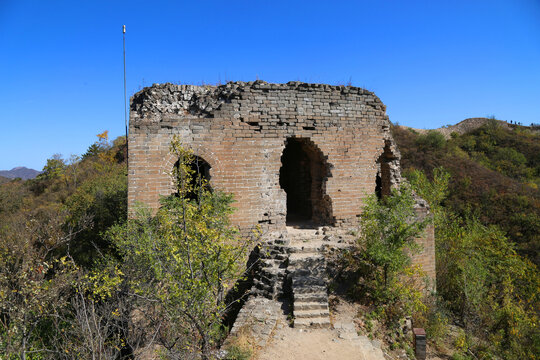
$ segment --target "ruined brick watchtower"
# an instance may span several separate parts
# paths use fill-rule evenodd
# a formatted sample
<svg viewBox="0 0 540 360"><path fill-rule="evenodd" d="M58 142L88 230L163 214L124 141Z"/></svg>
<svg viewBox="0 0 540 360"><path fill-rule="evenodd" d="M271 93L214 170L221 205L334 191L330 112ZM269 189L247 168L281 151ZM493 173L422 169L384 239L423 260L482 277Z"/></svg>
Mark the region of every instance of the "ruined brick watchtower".
<svg viewBox="0 0 540 360"><path fill-rule="evenodd" d="M146 88L133 96L131 106L129 149L130 153L128 203L131 210L136 202L142 202L153 208L159 207L159 195L169 195L173 190L170 173L177 160L169 152L169 145L173 135L178 135L184 145L191 148L204 165L204 172L213 187L234 194L236 211L231 219L244 233L258 225L269 231L282 231L289 222L302 221L343 228L355 225L365 197L375 192L385 194L400 183L399 154L390 135L390 123L385 111L385 105L371 92L357 87L290 82L286 84L270 84L262 81L248 82L234 82L218 86L199 86L163 84ZM415 259L434 277L435 266L432 230L423 240L424 252Z"/></svg>

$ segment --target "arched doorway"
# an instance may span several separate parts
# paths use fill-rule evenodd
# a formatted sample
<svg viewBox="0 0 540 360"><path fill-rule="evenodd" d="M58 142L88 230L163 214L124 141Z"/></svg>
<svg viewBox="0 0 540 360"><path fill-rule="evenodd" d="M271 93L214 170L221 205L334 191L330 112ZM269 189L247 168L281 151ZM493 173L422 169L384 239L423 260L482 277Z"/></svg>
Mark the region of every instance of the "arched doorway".
<svg viewBox="0 0 540 360"><path fill-rule="evenodd" d="M332 213L332 209L330 197L326 193L326 183L327 179L330 175L330 168L323 154L309 138L288 138L285 143L285 147L281 159L282 166L280 170L280 185L287 195L287 213L286 220L288 224L303 222L313 222L319 224L327 224L333 222Z"/></svg>

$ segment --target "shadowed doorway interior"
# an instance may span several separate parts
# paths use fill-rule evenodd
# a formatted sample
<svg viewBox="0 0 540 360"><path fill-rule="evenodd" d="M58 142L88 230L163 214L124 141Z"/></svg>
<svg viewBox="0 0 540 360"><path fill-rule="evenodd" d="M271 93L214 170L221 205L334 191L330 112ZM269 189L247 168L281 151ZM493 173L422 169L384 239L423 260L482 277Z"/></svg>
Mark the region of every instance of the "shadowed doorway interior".
<svg viewBox="0 0 540 360"><path fill-rule="evenodd" d="M329 172L326 160L321 151L307 138L287 138L281 161L282 165L280 172L280 187L285 190L287 197L287 214L286 218L287 224L302 222L313 222L319 224L330 223L332 218L331 203L330 199L325 193L325 187Z"/></svg>

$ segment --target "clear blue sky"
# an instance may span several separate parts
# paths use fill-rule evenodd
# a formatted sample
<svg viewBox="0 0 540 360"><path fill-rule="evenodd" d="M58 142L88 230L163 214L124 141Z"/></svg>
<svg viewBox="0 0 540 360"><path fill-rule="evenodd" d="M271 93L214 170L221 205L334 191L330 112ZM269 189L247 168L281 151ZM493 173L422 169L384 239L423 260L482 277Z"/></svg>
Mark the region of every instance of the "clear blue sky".
<svg viewBox="0 0 540 360"><path fill-rule="evenodd" d="M0 0L0 169L25 166L40 170L52 154L82 154L96 139L95 135L107 129L113 138L124 133L122 46L121 25L127 24L127 86L129 95L153 83L167 82L197 84L261 79L270 82L300 81L336 84L351 84L373 90L386 105L391 121L418 128L432 128L455 123L469 117L490 115L527 124L540 122L540 0L368 1L277 1L252 0L248 1L46 1Z"/></svg>

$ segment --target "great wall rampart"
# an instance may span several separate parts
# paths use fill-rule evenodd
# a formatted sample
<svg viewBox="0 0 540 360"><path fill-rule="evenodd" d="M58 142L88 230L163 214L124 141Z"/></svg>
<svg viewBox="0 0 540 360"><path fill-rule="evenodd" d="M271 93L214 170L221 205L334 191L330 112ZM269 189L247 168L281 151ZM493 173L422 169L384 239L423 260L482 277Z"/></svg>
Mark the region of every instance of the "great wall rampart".
<svg viewBox="0 0 540 360"><path fill-rule="evenodd" d="M253 293L275 299L282 291L282 283L288 279L297 284L317 287L317 294L303 287L297 298L325 300L319 266L325 262L319 257L320 243L333 237L329 234L343 234L356 227L365 197L375 192L382 196L401 184L400 155L390 134L390 125L385 106L377 96L362 88L293 82L285 84L271 84L261 81L247 83L233 82L219 86L203 86L159 84L144 89L132 97L130 122L128 206L131 212L138 201L154 209L159 206L159 196L170 195L173 190L171 172L177 161L168 151L173 136L177 135L185 146L191 148L204 165L204 171L212 187L234 194L236 211L230 220L246 234L255 227L261 227L265 235L263 241L270 254L264 261ZM422 265L427 274L435 278L434 230L431 225L419 242L423 247L422 253L413 257L413 262ZM313 254L301 255L302 251L295 248L292 226L299 223L313 227L313 247L306 246ZM426 216L429 212L425 202L418 200L417 207L418 216ZM318 321L310 320L307 310L306 323L314 324ZM319 307L319 315L328 311ZM294 273L304 277L294 279Z"/></svg>

